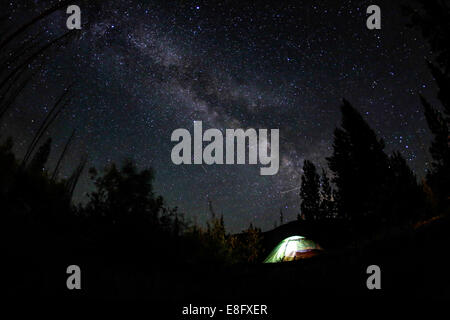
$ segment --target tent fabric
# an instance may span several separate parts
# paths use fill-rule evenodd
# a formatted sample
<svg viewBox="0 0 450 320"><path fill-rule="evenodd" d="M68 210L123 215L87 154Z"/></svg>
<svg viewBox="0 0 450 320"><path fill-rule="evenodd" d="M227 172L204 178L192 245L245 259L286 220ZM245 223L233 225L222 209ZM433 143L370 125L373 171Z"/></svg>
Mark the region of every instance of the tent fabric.
<svg viewBox="0 0 450 320"><path fill-rule="evenodd" d="M264 263L274 263L286 261L290 261L305 258L313 255L318 251L323 249L313 241L301 236L292 236L285 239L278 244L272 251L264 261Z"/></svg>

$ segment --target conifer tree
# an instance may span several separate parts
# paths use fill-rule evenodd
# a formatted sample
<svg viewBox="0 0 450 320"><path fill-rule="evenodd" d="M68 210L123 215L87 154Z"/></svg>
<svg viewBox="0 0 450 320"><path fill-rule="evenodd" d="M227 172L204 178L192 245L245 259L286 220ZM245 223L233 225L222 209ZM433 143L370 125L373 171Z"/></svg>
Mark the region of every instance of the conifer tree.
<svg viewBox="0 0 450 320"><path fill-rule="evenodd" d="M331 186L330 181L325 170L323 168L322 173L320 180L321 182L321 189L320 194L321 198L320 207L320 216L323 218L330 218L334 217L335 214L333 196L333 191Z"/></svg>
<svg viewBox="0 0 450 320"><path fill-rule="evenodd" d="M315 219L319 216L320 202L320 178L317 173L315 165L309 160L304 160L303 173L301 183L300 196L302 201L301 204L301 211L306 220L311 220Z"/></svg>
<svg viewBox="0 0 450 320"><path fill-rule="evenodd" d="M450 147L450 46L448 39L450 36L450 6L448 2L444 1L421 1L421 6L420 10L415 10L411 7L405 8L406 12L411 17L411 26L417 27L428 42L434 55L433 62L427 63L439 89L437 96L442 105L442 109L431 105L425 98L421 96L421 101L429 128L433 136L430 148L430 152L432 156L432 166L427 175L427 185L429 185L436 199L442 208L448 208L450 191Z"/></svg>
<svg viewBox="0 0 450 320"><path fill-rule="evenodd" d="M337 188L337 212L340 217L355 221L374 216L377 212L381 212L381 206L385 203L384 199L386 195L389 172L388 156L384 153L384 142L379 139L360 114L348 101L344 100L341 107L342 115L342 124L340 128L336 128L334 134L333 152L331 157L327 158L330 169L333 173L333 181Z"/></svg>
<svg viewBox="0 0 450 320"><path fill-rule="evenodd" d="M390 168L392 173L390 182L389 203L385 212L387 216L385 218L396 224L405 222L412 221L419 215L423 202L424 196L417 182L417 178L413 172L408 166L406 161L399 152L394 152L389 158Z"/></svg>

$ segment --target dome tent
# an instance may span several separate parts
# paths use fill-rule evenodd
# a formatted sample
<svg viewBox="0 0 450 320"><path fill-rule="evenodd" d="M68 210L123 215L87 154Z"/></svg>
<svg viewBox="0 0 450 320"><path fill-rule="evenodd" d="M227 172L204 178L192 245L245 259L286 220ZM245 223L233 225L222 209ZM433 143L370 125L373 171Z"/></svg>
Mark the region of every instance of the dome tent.
<svg viewBox="0 0 450 320"><path fill-rule="evenodd" d="M296 260L310 257L315 255L323 249L317 244L313 241L301 236L291 236L281 241L272 251L264 261L264 263L273 263Z"/></svg>

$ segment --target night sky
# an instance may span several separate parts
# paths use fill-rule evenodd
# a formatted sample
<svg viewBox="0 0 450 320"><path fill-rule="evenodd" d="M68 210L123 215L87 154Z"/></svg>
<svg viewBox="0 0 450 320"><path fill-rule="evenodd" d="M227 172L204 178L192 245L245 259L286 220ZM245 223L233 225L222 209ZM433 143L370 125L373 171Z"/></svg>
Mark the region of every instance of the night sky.
<svg viewBox="0 0 450 320"><path fill-rule="evenodd" d="M73 1L81 6L82 28L78 37L56 52L48 53L43 67L9 112L1 125L1 136L12 135L15 139L17 153L21 156L41 122L65 86L74 81L72 101L48 132L55 142L50 163L51 169L73 128L77 129L74 143L63 165L61 176L68 176L83 155L88 155L88 166L102 167L111 162L120 162L125 158L133 158L141 169L150 166L155 169L155 192L162 195L169 206L177 206L189 218L201 224L208 218L208 199L212 201L216 213L223 213L226 227L230 232L239 232L251 223L265 230L273 227L282 207L286 222L296 218L300 205L299 190L301 170L304 159L312 160L319 167L326 167L325 157L331 154L333 129L340 123L339 106L343 97L350 101L385 141L387 153L399 149L419 178L424 176L428 164L430 135L419 100L419 93L435 103L436 89L425 62L432 54L419 32L406 26L407 20L396 1L299 1L269 4L257 1L183 1L158 3L154 1L105 1L96 5ZM280 170L276 176L259 175L260 165L173 165L170 158L171 150L175 143L170 141L171 132L180 127L193 132L193 120L202 120L204 128L280 128ZM2 4L10 18L8 24L16 28L49 6L48 1L25 5L18 1ZM67 14L60 10L33 29L44 39L53 38L65 32ZM366 29L366 9L371 3L381 6L382 30ZM75 201L82 201L92 186L85 174L77 187Z"/></svg>

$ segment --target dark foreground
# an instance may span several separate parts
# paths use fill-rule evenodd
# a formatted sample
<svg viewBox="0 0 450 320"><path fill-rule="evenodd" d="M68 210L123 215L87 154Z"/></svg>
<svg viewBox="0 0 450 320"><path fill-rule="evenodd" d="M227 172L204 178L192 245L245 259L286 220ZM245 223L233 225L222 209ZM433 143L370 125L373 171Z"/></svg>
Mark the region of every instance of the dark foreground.
<svg viewBox="0 0 450 320"><path fill-rule="evenodd" d="M100 252L89 252L73 249L67 251L62 243L59 251L27 252L11 253L3 248L4 258L2 263L4 268L3 289L10 298L125 299L146 299L176 304L191 303L222 303L229 302L246 303L250 302L262 304L277 301L291 301L300 299L325 301L347 297L362 298L380 297L384 299L413 298L450 299L450 263L448 258L449 218L441 218L424 225L407 234L396 235L384 240L373 242L360 249L349 248L326 253L308 260L278 264L262 264L225 266L201 264L190 265L178 263L175 255L171 261L160 261L150 253L140 255L148 258L134 259L131 254L105 255ZM82 271L82 290L68 290L66 286L66 267L72 264L78 264ZM366 268L374 263L381 268L381 290L368 290L366 284L367 277Z"/></svg>

